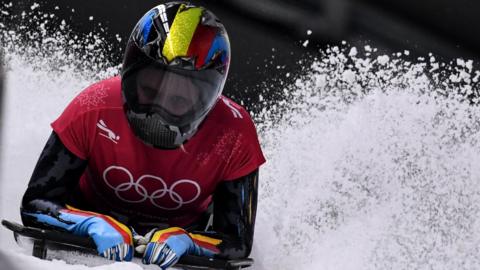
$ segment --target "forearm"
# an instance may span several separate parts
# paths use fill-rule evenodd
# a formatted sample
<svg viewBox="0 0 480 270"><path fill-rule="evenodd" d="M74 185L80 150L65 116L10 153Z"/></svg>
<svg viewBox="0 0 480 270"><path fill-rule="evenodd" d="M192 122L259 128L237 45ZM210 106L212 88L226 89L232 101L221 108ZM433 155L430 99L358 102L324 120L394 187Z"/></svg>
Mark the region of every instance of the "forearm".
<svg viewBox="0 0 480 270"><path fill-rule="evenodd" d="M21 207L21 214L22 220L24 225L36 227L42 227L47 228L52 226L44 222L39 221L37 217L40 215L47 217L51 217L53 218L60 219L60 211L65 208L65 207L57 203L48 200L42 199L36 199L30 201ZM57 229L57 226L53 226L56 229Z"/></svg>
<svg viewBox="0 0 480 270"><path fill-rule="evenodd" d="M78 230L82 223L88 218L99 216L99 214L84 212L78 210L74 210L68 207L48 200L40 199L36 199L29 202L26 207L21 208L21 214L24 225L43 228L57 230L62 230L79 235L86 236L86 230Z"/></svg>
<svg viewBox="0 0 480 270"><path fill-rule="evenodd" d="M213 231L209 232L193 232L193 239L197 240L195 235L201 235L207 237L200 239L212 248L216 248L217 251L215 256L221 258L235 259L248 257L251 251L253 240L256 211L258 188L258 170L255 171L245 176L238 179L220 184L214 195L214 204Z"/></svg>
<svg viewBox="0 0 480 270"><path fill-rule="evenodd" d="M81 175L85 169L88 162L77 157L66 148L55 133L52 132L40 156L22 200L21 213L24 224L29 225L41 225L36 218L32 218L32 214L40 214L55 218L59 218L60 214L60 210L65 209L68 198L77 184Z"/></svg>

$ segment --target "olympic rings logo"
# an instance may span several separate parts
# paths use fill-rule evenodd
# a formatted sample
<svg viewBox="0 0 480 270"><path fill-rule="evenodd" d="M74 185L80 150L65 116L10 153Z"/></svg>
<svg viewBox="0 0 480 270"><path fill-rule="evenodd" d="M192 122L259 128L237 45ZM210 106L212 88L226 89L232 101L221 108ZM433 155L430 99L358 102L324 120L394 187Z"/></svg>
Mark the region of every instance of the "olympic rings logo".
<svg viewBox="0 0 480 270"><path fill-rule="evenodd" d="M163 179L157 176L151 175L142 175L136 182L133 176L129 170L120 166L109 166L103 173L103 179L107 186L114 190L117 197L121 200L128 203L141 203L148 200L156 207L165 210L175 210L181 208L183 205L188 204L196 200L201 195L201 188L194 180L182 179L174 182L169 188ZM191 198L184 199L179 193L175 191L176 187L182 184L192 186L195 190L195 195ZM128 176L128 180L120 184L113 185L108 178L108 173L114 170ZM148 180L146 179L160 184L160 188L155 188L153 192L142 185L142 181ZM158 204L156 200L166 197L167 195L171 201L173 206L167 206ZM139 198L132 198L131 194L128 196L121 194L133 191L135 192L134 196Z"/></svg>

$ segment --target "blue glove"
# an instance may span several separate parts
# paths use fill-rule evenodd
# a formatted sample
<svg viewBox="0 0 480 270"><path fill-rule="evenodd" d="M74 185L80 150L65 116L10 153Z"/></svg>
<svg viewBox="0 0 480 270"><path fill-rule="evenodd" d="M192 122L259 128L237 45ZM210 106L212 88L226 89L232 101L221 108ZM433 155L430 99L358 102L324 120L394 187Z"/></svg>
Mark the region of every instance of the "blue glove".
<svg viewBox="0 0 480 270"><path fill-rule="evenodd" d="M212 257L220 251L216 246L221 243L221 240L216 239L200 235L190 234L181 228L177 227L172 227L164 230L153 230L144 237L149 240L145 248L142 262L145 264L155 264L159 265L161 269L165 269L175 264L184 254L190 254L200 256ZM143 241L140 241L136 249L140 252L143 251L141 247Z"/></svg>
<svg viewBox="0 0 480 270"><path fill-rule="evenodd" d="M31 216L36 217L38 222L46 224L50 226L62 228L75 235L88 237L91 237L96 244L99 255L111 260L120 261L131 261L133 257L132 233L128 227L108 216L92 212L83 211L69 207L69 209L61 209L58 216L53 216L45 214L35 213L23 213Z"/></svg>

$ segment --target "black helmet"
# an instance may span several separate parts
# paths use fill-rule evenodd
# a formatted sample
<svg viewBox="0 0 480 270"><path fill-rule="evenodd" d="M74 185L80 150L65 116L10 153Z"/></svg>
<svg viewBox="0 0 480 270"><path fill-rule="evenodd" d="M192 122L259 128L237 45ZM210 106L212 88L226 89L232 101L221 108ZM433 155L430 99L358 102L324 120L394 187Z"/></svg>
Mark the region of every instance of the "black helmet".
<svg viewBox="0 0 480 270"><path fill-rule="evenodd" d="M136 25L128 41L125 53L121 75L122 79L122 92L126 112L129 123L135 134L147 144L160 148L176 148L194 135L198 127L215 104L223 89L228 72L230 56L230 48L228 36L224 26L213 13L202 7L198 7L185 2L170 2L155 7L146 13Z"/></svg>

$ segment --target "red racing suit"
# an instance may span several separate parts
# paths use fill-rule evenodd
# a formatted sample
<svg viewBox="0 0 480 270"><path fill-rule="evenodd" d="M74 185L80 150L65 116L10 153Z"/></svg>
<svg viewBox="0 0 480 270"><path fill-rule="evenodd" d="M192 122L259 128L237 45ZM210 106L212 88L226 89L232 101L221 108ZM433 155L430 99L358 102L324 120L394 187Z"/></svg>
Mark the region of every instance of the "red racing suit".
<svg viewBox="0 0 480 270"><path fill-rule="evenodd" d="M247 256L251 247L257 191L257 171L259 166L265 162L254 125L248 113L240 106L224 96L220 97L193 137L178 149L159 149L144 144L131 130L124 111L120 77L114 77L92 85L80 93L67 107L60 117L52 123L53 133L40 158L22 202L22 217L28 226L31 222L25 212L44 212L49 216L55 215L55 207L50 204L61 205L73 202L76 207L109 215L130 226L154 227L159 224L186 227L194 223L206 212L212 200L227 201L238 192L236 201L216 205L217 222L212 222L228 234L238 230L239 215L245 212L243 231L248 231ZM245 202L244 193L253 193L251 201ZM235 205L235 214L228 213L230 205ZM224 187L222 183L234 183L229 187ZM252 212L241 210L252 208ZM243 176L247 181L239 181ZM237 244L233 249L239 250Z"/></svg>

